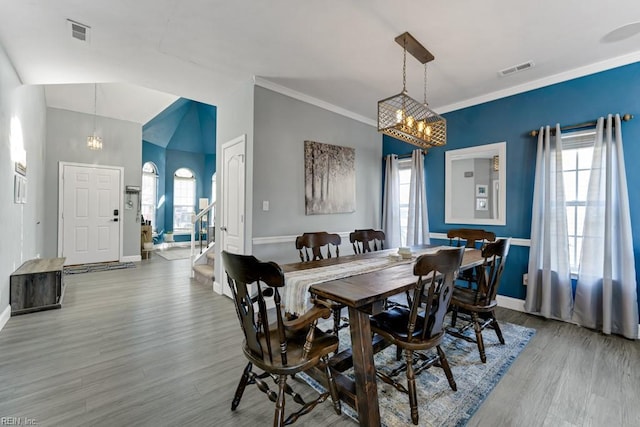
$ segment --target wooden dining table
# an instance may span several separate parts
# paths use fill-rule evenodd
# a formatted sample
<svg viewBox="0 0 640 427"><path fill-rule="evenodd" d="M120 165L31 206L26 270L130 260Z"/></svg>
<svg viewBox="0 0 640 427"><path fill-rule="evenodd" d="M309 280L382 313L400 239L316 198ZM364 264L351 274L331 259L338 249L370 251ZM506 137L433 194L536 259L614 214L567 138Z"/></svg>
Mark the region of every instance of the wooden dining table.
<svg viewBox="0 0 640 427"><path fill-rule="evenodd" d="M380 417L374 359L374 353L384 348L385 344L381 339L373 340L368 316L379 313L384 310L385 302L388 298L405 292L415 286L417 279L413 274L413 262L392 266L384 269L332 280L311 285L310 292L319 297L339 303L347 307L352 348L333 356L330 360L330 365L336 373L335 377L341 400L357 410L360 426L380 426ZM388 257L397 252L397 248L380 251L301 263L286 264L282 266L284 273L291 272L346 263L363 258L380 257ZM479 249L467 249L464 254L460 270L476 267L484 262ZM322 371L317 369L308 374L324 383ZM355 382L341 373L353 366ZM434 247L428 245L412 246L412 253Z"/></svg>

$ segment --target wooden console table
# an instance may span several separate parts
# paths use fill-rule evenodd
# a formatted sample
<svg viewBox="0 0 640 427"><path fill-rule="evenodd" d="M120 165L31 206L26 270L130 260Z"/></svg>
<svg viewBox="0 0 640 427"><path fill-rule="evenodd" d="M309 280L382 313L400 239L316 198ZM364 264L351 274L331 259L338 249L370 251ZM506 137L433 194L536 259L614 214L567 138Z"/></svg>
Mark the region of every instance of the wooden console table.
<svg viewBox="0 0 640 427"><path fill-rule="evenodd" d="M24 262L10 277L10 302L12 315L23 314L44 310L61 308L64 294L63 265L66 258L52 258L48 259L34 259Z"/></svg>

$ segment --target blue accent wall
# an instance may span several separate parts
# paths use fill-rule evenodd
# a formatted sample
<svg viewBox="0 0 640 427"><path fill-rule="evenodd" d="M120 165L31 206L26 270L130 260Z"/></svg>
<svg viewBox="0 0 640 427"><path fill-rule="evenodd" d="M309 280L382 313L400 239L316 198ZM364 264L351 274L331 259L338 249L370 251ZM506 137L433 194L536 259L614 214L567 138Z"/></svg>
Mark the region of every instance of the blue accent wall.
<svg viewBox="0 0 640 427"><path fill-rule="evenodd" d="M196 178L196 207L199 198L211 198L211 178L216 169L216 143L217 107L181 98L143 126L142 164L150 160L158 167L159 181L158 196L160 202L157 213L157 230L160 235L167 231L173 231L173 181L175 170L184 167L193 171ZM190 240L189 236L178 236L174 236L176 241Z"/></svg>
<svg viewBox="0 0 640 427"><path fill-rule="evenodd" d="M477 226L494 232L498 235L529 239L530 233L536 146L537 139L528 135L530 131L545 125L568 125L590 121L610 113L633 114L637 116L634 120L622 123L622 129L633 233L636 273L640 283L640 193L634 190L640 183L640 168L635 167L635 159L640 158L640 62L602 72L444 114L447 120L448 138L446 147L431 149L425 159L426 184L429 213L430 231L442 233L461 224L444 224L444 177L445 151L503 141L507 142L507 213L505 226ZM528 247L512 246L499 294L524 299L526 295L526 288L522 284L522 274L526 272L528 261ZM383 154L395 153L400 154L409 152L416 147L384 136L383 141Z"/></svg>

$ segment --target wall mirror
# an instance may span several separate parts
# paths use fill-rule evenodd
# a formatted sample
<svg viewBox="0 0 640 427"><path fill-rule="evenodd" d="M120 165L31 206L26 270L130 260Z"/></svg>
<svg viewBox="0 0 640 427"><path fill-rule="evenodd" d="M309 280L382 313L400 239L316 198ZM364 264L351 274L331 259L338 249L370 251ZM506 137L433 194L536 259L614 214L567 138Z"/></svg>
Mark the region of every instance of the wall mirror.
<svg viewBox="0 0 640 427"><path fill-rule="evenodd" d="M445 223L456 224L500 225L506 225L506 142L489 144L461 149L445 151Z"/></svg>

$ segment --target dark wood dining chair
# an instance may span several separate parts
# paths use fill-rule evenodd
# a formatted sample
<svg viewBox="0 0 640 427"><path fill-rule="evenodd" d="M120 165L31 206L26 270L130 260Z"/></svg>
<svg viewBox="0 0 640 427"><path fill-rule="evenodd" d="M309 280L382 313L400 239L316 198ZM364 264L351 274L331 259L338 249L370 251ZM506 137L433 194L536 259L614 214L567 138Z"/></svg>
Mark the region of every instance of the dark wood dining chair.
<svg viewBox="0 0 640 427"><path fill-rule="evenodd" d="M326 258L339 257L339 247L341 243L341 238L339 234L330 233L324 232L311 232L302 234L296 238L296 249L298 249L301 262L311 261ZM323 249L324 248L325 254L323 255Z"/></svg>
<svg viewBox="0 0 640 427"><path fill-rule="evenodd" d="M465 248L470 248L481 249L486 243L493 242L497 239L495 233L479 229L459 228L461 229L452 229L447 232L450 246L454 246L459 247L464 245ZM478 277L478 269L468 269L460 273L458 277L459 280L466 281L469 288L477 285Z"/></svg>
<svg viewBox="0 0 640 427"><path fill-rule="evenodd" d="M339 257L339 247L341 243L341 238L339 234L323 232L310 232L304 233L296 238L296 249L298 249L301 262L306 262L318 260L326 258ZM340 329L348 326L348 322L341 323L341 311L344 306L334 302L330 302L333 311L334 323L333 331L337 337ZM325 254L322 254L324 248Z"/></svg>
<svg viewBox="0 0 640 427"><path fill-rule="evenodd" d="M370 318L372 332L381 336L387 341L404 351L405 361L400 367L388 373L375 372L384 382L409 395L409 399L412 423L418 424L418 408L415 375L427 368L436 365L443 369L452 390L456 391L457 387L444 352L440 345L445 332L444 321L453 292L453 281L463 258L464 250L460 249L442 249L435 253L420 256L416 261L413 272L418 278L414 289L410 308L396 306ZM404 370L406 373L407 387L392 378ZM436 347L437 355L428 356L416 351L421 350L428 350Z"/></svg>
<svg viewBox="0 0 640 427"><path fill-rule="evenodd" d="M451 327L447 331L452 335L477 344L481 360L484 364L486 360L485 348L482 335L482 331L487 327L493 328L501 344L505 343L501 330L495 316L495 309L497 305L496 297L510 246L510 238L506 238L485 245L482 250L483 263L480 267L478 285L475 289L455 287L453 294L450 308L452 312L451 321ZM467 336L464 332L471 327L475 328L475 338ZM464 326L456 329L456 324L460 315L466 322Z"/></svg>
<svg viewBox="0 0 640 427"><path fill-rule="evenodd" d="M382 250L384 247L385 234L382 230L366 229L360 229L350 233L349 238L355 254L360 254L368 252Z"/></svg>
<svg viewBox="0 0 640 427"><path fill-rule="evenodd" d="M341 408L336 386L328 361L328 354L336 351L338 346L338 338L323 332L316 327L319 318L329 318L331 312L329 308L319 303L293 321L285 320L281 311L281 299L279 291L284 285L284 275L278 264L271 262L262 262L252 256L238 255L223 251L222 256L236 310L244 336L243 351L249 362L243 372L232 402L231 409L235 410L239 404L247 384L256 384L276 405L273 426L281 426L291 424L331 396L336 413L341 414ZM321 367L326 373L329 392L320 394L316 399L307 403L287 383L287 378L316 366ZM285 420L285 394L289 394L295 402L303 406L298 411L291 413ZM272 296L275 303L275 310L268 310L265 298ZM278 389L277 393L271 390L265 379L272 377ZM254 372L254 365L264 372Z"/></svg>

